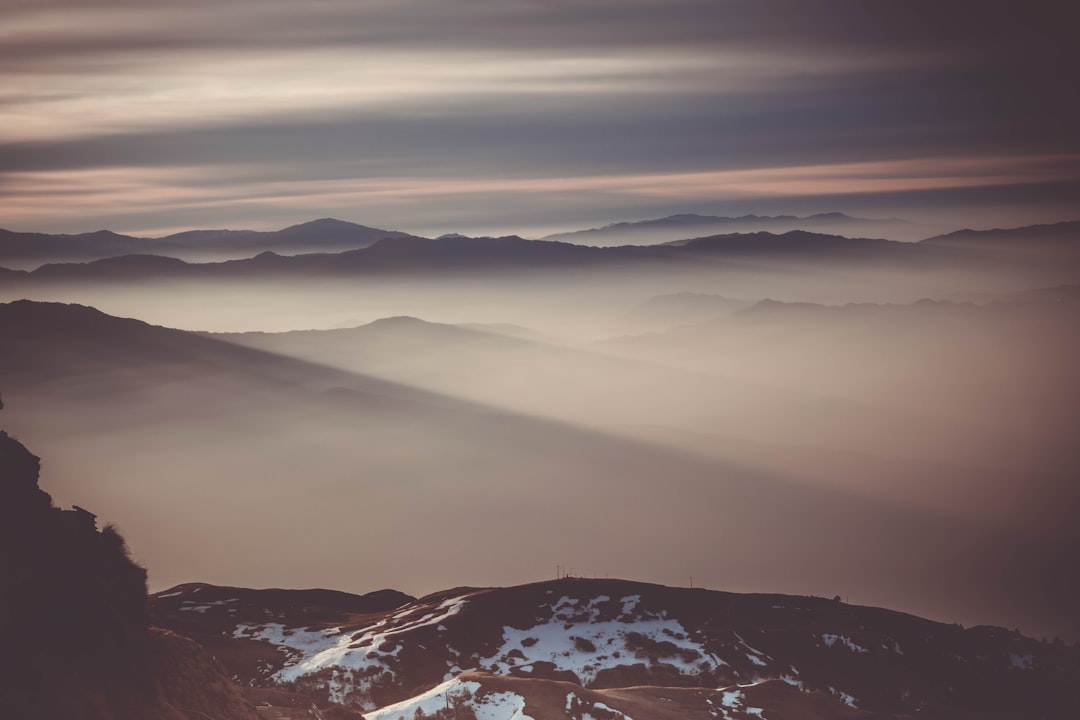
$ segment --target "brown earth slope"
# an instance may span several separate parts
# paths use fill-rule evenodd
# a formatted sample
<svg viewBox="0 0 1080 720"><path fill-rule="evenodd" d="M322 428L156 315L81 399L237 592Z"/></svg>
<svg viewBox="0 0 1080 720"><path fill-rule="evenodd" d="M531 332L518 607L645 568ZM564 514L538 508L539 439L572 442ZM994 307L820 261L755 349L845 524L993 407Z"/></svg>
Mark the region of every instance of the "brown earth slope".
<svg viewBox="0 0 1080 720"><path fill-rule="evenodd" d="M252 591L189 584L154 596L152 603L155 621L202 637L242 684L282 690L356 709L377 720L451 711L457 698L480 717L585 718L666 717L654 707L677 706L676 717L726 718L907 717L1039 718L1080 716L1080 650L1057 643L1040 642L1000 628L951 626L892 611L815 597L739 594L612 580L562 579L517 587L449 590L380 611L369 605L348 612L320 603L314 594L303 608L282 603L281 591ZM608 715L587 708L599 702L612 709Z"/></svg>

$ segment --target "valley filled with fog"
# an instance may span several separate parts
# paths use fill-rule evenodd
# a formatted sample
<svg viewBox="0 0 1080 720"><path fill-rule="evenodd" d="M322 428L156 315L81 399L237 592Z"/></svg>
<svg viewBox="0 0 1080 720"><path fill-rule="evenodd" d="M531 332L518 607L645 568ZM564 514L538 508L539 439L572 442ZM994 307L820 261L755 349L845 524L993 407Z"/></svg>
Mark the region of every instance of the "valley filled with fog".
<svg viewBox="0 0 1080 720"><path fill-rule="evenodd" d="M244 259L208 264L129 254L85 263L42 261L0 276L0 380L6 427L45 457L43 483L58 502L93 508L102 521L119 523L159 589L190 579L249 586L393 587L415 593L456 585L510 584L548 576L558 564L577 573L750 591L837 596L952 621L1017 626L1037 635L1075 635L1080 588L1068 569L1080 548L1078 462L1080 272L1073 223L1051 233L1025 228L1006 236L961 237L901 243L801 232L717 235L684 243L602 247L509 238L388 238L334 253L284 255L258 246Z"/></svg>

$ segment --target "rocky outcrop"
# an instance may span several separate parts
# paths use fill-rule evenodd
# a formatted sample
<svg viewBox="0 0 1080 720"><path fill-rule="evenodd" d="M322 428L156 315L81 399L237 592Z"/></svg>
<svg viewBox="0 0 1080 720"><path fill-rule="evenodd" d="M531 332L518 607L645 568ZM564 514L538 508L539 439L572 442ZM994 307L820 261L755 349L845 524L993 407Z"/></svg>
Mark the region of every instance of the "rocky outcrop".
<svg viewBox="0 0 1080 720"><path fill-rule="evenodd" d="M10 435L0 431L0 649L0 716L8 720L161 720L189 720L196 717L212 717L216 720L255 720L255 711L203 648L189 640L148 626L146 571L131 560L121 534L111 525L99 530L94 514L82 508L59 509L38 485L40 460Z"/></svg>

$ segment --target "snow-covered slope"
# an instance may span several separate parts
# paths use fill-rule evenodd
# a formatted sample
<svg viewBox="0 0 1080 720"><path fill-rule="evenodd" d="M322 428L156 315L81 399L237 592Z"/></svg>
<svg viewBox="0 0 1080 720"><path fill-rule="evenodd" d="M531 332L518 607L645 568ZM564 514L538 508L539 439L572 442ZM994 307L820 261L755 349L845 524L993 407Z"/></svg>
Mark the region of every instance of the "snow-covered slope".
<svg viewBox="0 0 1080 720"><path fill-rule="evenodd" d="M174 625L208 645L242 684L278 688L363 711L370 718L454 717L452 708L489 720L564 718L606 720L633 718L641 702L681 701L679 718L897 717L938 707L990 712L1002 708L1020 717L1059 716L1061 708L1080 709L1080 654L1073 648L1037 642L1005 630L945 625L894 612L812 597L736 594L608 580L564 579L510 588L450 590L420 599L384 595L382 607L339 602L335 608L320 608L316 600L260 603L260 591L188 585L159 595L154 606L160 624ZM640 717L663 717L653 707Z"/></svg>

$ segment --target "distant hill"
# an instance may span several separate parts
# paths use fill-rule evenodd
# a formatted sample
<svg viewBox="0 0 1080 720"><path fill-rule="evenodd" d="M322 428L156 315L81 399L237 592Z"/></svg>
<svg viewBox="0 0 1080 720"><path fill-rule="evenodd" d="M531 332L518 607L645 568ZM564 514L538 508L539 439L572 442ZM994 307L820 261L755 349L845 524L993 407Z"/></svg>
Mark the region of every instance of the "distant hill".
<svg viewBox="0 0 1080 720"><path fill-rule="evenodd" d="M921 244L938 246L1000 251L1009 251L1019 253L1040 253L1080 255L1080 221L1069 221L1051 224L1044 224L1004 229L976 230L965 229L925 239Z"/></svg>
<svg viewBox="0 0 1080 720"><path fill-rule="evenodd" d="M288 254L350 250L369 246L382 239L415 237L405 233L375 228L329 218L325 218L273 231L232 230L193 230L156 238L136 237L114 233L106 230L75 235L32 233L20 233L0 229L0 264L41 264L47 262L83 262L133 254L174 256L189 259L230 258L249 257L264 251L275 251Z"/></svg>
<svg viewBox="0 0 1080 720"><path fill-rule="evenodd" d="M793 215L760 216L752 214L734 217L693 214L678 214L656 219L613 223L602 227L548 235L542 239L601 246L648 244L681 240L721 233L767 231L786 231L798 229L845 233L874 231L881 232L889 228L905 224L899 220L879 220L854 217L836 211L801 217Z"/></svg>
<svg viewBox="0 0 1080 720"><path fill-rule="evenodd" d="M488 718L649 718L695 720L766 718L792 720L923 717L1016 718L1068 717L1080 712L1080 649L1033 640L1000 628L946 625L895 612L816 597L727 593L624 581L569 578L507 588L457 588L381 610L362 608L344 615L310 595L306 609L302 592L288 608L280 605L279 591L250 591L201 585L176 587L153 597L153 617L165 627L177 626L205 642L243 685L286 690L363 711L369 720L436 716L448 709Z"/></svg>

